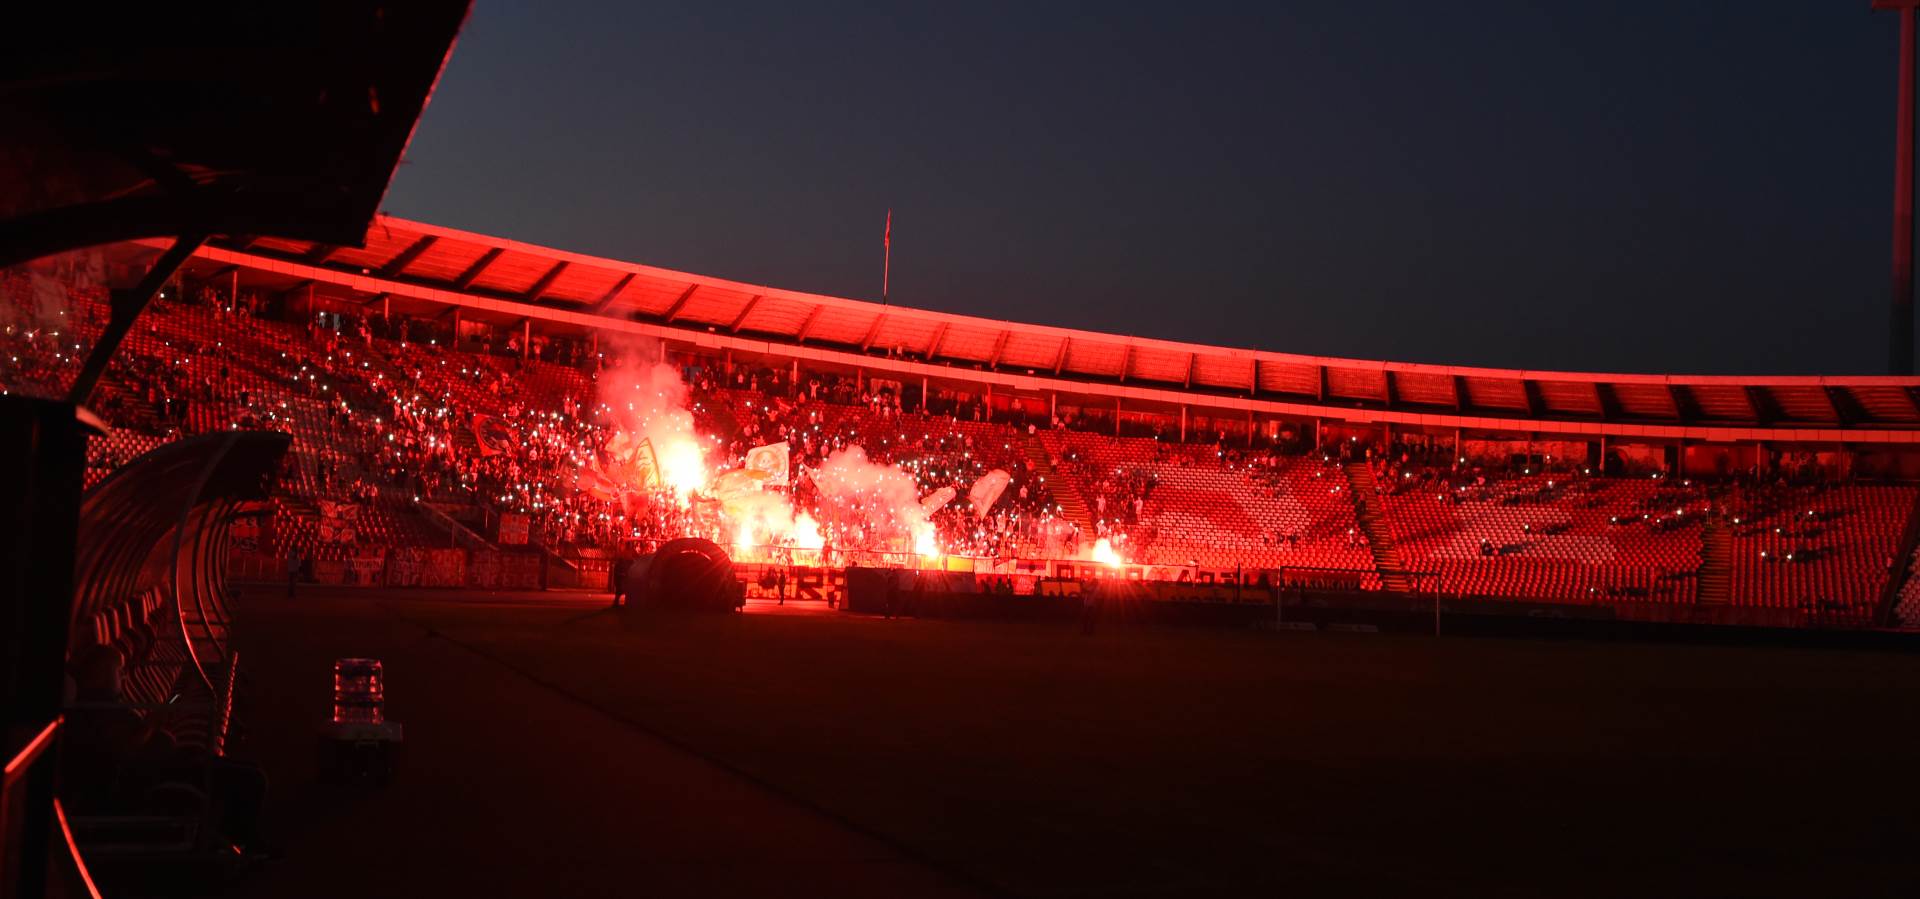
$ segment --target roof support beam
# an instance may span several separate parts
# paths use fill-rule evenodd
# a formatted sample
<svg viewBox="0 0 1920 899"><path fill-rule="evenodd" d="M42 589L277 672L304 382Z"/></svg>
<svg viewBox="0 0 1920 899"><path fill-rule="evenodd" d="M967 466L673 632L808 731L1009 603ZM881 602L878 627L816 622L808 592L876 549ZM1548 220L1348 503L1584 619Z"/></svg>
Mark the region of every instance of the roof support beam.
<svg viewBox="0 0 1920 899"><path fill-rule="evenodd" d="M1920 414L1920 389L1909 387L1903 390L1903 393L1916 414Z"/></svg>
<svg viewBox="0 0 1920 899"><path fill-rule="evenodd" d="M1843 426L1850 426L1865 420L1868 416L1860 409L1856 409L1853 398L1845 393L1844 389L1830 386L1823 388L1822 392L1832 410L1836 420Z"/></svg>
<svg viewBox="0 0 1920 899"><path fill-rule="evenodd" d="M1764 427L1772 424L1780 418L1776 402L1771 394L1764 388L1748 385L1745 390L1749 403L1754 410L1755 421ZM1916 404L1916 409L1920 411L1920 404Z"/></svg>
<svg viewBox="0 0 1920 899"><path fill-rule="evenodd" d="M737 334L762 297L762 295L755 295L750 298L730 324L729 332Z"/></svg>
<svg viewBox="0 0 1920 899"><path fill-rule="evenodd" d="M322 243L315 243L308 251L303 258L306 263L312 265L322 265L334 256L341 248L337 245Z"/></svg>
<svg viewBox="0 0 1920 899"><path fill-rule="evenodd" d="M437 242L438 237L434 235L426 235L408 246L379 269L381 277L392 278L403 273L407 266L416 260Z"/></svg>
<svg viewBox="0 0 1920 899"><path fill-rule="evenodd" d="M455 290L465 290L470 287L479 276L504 252L503 248L495 247L488 250L456 278L452 285Z"/></svg>
<svg viewBox="0 0 1920 899"><path fill-rule="evenodd" d="M997 371L997 366L1002 357L1011 333L1011 328L1002 330L996 339L989 360L989 368Z"/></svg>
<svg viewBox="0 0 1920 899"><path fill-rule="evenodd" d="M1325 365L1319 365L1317 369L1316 399L1320 402L1325 402L1329 393L1330 384L1328 370Z"/></svg>
<svg viewBox="0 0 1920 899"><path fill-rule="evenodd" d="M1133 354L1133 348L1131 344L1123 344L1123 352L1119 374L1119 381L1124 384L1128 376Z"/></svg>
<svg viewBox="0 0 1920 899"><path fill-rule="evenodd" d="M116 350L142 311L158 291L196 251L207 238L206 234L195 233L178 236L133 288L109 292L109 320L94 344L81 370L70 387L68 401L80 405L86 404Z"/></svg>
<svg viewBox="0 0 1920 899"><path fill-rule="evenodd" d="M689 285L685 291L662 314L663 321L672 322L679 314L696 291L700 285L696 283Z"/></svg>
<svg viewBox="0 0 1920 899"><path fill-rule="evenodd" d="M524 292L523 299L530 302L537 300L557 279L568 267L569 263L563 260L556 263Z"/></svg>
<svg viewBox="0 0 1920 899"><path fill-rule="evenodd" d="M1457 375L1449 377L1452 408L1457 411L1463 410L1466 406L1469 395L1465 377Z"/></svg>
<svg viewBox="0 0 1920 899"><path fill-rule="evenodd" d="M634 277L632 272L626 273L594 303L591 312L596 315L603 315L626 287L630 284Z"/></svg>
<svg viewBox="0 0 1920 899"><path fill-rule="evenodd" d="M871 324L867 333L862 341L860 348L863 353L869 351L880 332L888 317L884 312L876 315Z"/></svg>
<svg viewBox="0 0 1920 899"><path fill-rule="evenodd" d="M1190 353L1186 368L1185 376L1183 380L1183 387L1190 389L1193 382L1193 378L1197 360L1197 353Z"/></svg>
<svg viewBox="0 0 1920 899"><path fill-rule="evenodd" d="M1541 414L1545 404L1537 382L1531 379L1522 378L1522 385L1526 408L1530 417L1538 418Z"/></svg>
<svg viewBox="0 0 1920 899"><path fill-rule="evenodd" d="M924 358L930 361L938 355L941 345L949 329L949 323L943 321L937 327L929 342Z"/></svg>
<svg viewBox="0 0 1920 899"><path fill-rule="evenodd" d="M803 345L805 341L810 335L812 330L820 315L823 305L815 304L812 308L796 333L796 343Z"/></svg>
<svg viewBox="0 0 1920 899"><path fill-rule="evenodd" d="M1398 404L1397 386L1394 372L1385 369L1383 387L1384 401L1387 408L1395 408Z"/></svg>
<svg viewBox="0 0 1920 899"><path fill-rule="evenodd" d="M1685 424L1698 421L1702 416L1698 401L1684 385L1669 384L1668 390L1680 421Z"/></svg>
<svg viewBox="0 0 1920 899"><path fill-rule="evenodd" d="M1260 363L1257 357L1250 359L1249 374L1249 387L1248 394L1250 397L1257 396L1259 392L1260 372Z"/></svg>
<svg viewBox="0 0 1920 899"><path fill-rule="evenodd" d="M1053 367L1053 372L1056 377L1063 372L1065 363L1068 357L1068 351L1070 344L1070 339L1062 337L1056 355L1056 361Z"/></svg>
<svg viewBox="0 0 1920 899"><path fill-rule="evenodd" d="M1611 421L1618 420L1623 416L1617 394L1611 385L1599 382L1594 384L1597 403L1603 419Z"/></svg>

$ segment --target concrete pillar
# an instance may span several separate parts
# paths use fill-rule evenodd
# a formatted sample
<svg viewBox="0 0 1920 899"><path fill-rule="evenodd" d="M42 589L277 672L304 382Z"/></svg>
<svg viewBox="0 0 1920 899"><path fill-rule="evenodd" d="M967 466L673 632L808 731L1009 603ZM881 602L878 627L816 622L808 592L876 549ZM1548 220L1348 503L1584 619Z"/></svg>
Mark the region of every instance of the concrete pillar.
<svg viewBox="0 0 1920 899"><path fill-rule="evenodd" d="M1181 442L1185 442L1187 438L1189 407L1183 404L1180 408L1180 428L1179 432Z"/></svg>
<svg viewBox="0 0 1920 899"><path fill-rule="evenodd" d="M523 320L523 332L521 344L522 358L523 362L530 358L531 340L531 319L529 318Z"/></svg>

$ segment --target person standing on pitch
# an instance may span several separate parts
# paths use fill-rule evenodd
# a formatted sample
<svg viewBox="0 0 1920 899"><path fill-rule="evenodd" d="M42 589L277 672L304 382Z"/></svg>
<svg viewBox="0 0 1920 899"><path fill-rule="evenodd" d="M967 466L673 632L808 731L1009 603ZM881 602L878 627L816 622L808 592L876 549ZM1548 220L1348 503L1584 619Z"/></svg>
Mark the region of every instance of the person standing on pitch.
<svg viewBox="0 0 1920 899"><path fill-rule="evenodd" d="M297 550L289 550L286 561L287 587L287 597L290 599L295 597L296 585L304 564L303 555Z"/></svg>
<svg viewBox="0 0 1920 899"><path fill-rule="evenodd" d="M633 556L627 544L622 543L618 548L609 570L610 576L610 587L612 594L611 607L616 608L622 606L626 596L626 580L633 561Z"/></svg>

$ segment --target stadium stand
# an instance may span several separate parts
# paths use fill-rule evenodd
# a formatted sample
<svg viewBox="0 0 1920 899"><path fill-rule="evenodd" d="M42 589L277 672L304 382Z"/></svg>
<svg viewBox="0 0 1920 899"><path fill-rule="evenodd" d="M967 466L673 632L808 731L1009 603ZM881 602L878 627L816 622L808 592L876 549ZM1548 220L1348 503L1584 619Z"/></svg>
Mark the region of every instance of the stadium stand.
<svg viewBox="0 0 1920 899"><path fill-rule="evenodd" d="M1911 617L1917 600L1903 559L1913 547L1915 487L1816 470L1766 481L1749 474L1676 479L1672 465L1647 462L1605 474L1567 460L1467 460L1366 432L1317 446L1292 424L1253 431L1230 421L1188 428L1184 415L1113 415L1087 407L1042 410L1003 398L806 364L679 348L662 357L681 380L712 471L739 466L752 446L787 440L799 472L817 469L830 453L859 444L876 463L900 465L923 495L1004 469L1011 478L1003 499L983 518L956 502L933 515L943 552L987 567L1086 558L1100 539L1149 578L1249 580L1281 571L1326 572L1357 588L1541 602L1785 610L1828 623ZM596 334L545 334L375 308L295 304L293 294L240 290L237 280L184 280L149 306L104 378L102 408L113 427L91 450L89 483L168 441L212 431L263 428L289 433L292 444L250 559L236 554L235 568L265 577L293 555L317 578L387 579L399 551L458 547L500 553L504 522L525 519L524 542L547 571L569 570L590 584L623 544L695 533L732 543L711 521L658 493L621 499L598 493L579 476L587 459L604 457L613 429L599 398L602 381L632 362L600 349ZM4 279L9 390L58 390L105 317L103 296L83 287L67 290L59 269L12 269ZM836 535L839 562L898 563L903 547ZM802 510L822 514L804 484L794 491ZM52 316L70 323L59 332L36 325Z"/></svg>

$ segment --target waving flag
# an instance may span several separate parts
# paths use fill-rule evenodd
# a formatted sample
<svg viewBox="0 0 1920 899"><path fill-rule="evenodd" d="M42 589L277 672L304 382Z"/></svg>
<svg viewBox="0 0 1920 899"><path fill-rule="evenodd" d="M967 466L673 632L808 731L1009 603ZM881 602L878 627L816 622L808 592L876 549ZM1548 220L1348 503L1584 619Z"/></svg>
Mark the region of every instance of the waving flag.
<svg viewBox="0 0 1920 899"><path fill-rule="evenodd" d="M788 442L782 442L755 447L748 453L744 467L749 470L758 473L764 486L785 486L789 484L790 460L790 451Z"/></svg>
<svg viewBox="0 0 1920 899"><path fill-rule="evenodd" d="M514 438L510 429L502 422L493 416L484 414L475 414L472 424L473 434L480 453L484 456L496 455L507 451L513 444Z"/></svg>
<svg viewBox="0 0 1920 899"><path fill-rule="evenodd" d="M1010 473L1001 469L994 469L979 478L969 490L969 501L976 516L982 516L991 508L1004 492L1011 480Z"/></svg>
<svg viewBox="0 0 1920 899"><path fill-rule="evenodd" d="M957 492L952 486L944 486L920 500L920 505L925 512L930 515L945 506L955 498Z"/></svg>

